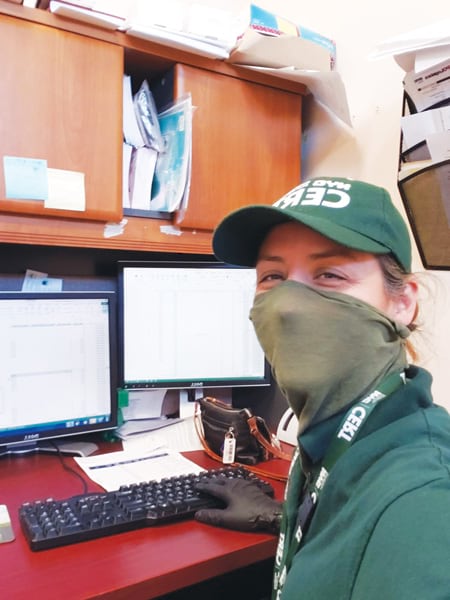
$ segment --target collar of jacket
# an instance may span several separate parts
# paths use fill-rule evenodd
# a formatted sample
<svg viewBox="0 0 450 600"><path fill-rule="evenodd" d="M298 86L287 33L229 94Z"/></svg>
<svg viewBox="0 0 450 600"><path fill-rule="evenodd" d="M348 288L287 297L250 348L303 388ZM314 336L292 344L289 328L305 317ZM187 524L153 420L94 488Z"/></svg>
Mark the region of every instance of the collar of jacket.
<svg viewBox="0 0 450 600"><path fill-rule="evenodd" d="M425 408L432 405L431 387L432 377L426 370L416 366L411 366L406 371L406 385L394 392L388 402L381 402L368 421L361 430L359 439L362 439L374 431L396 420L416 411L420 408ZM322 422L308 429L299 436L299 444L303 455L305 452L312 466L322 460L334 434L347 409Z"/></svg>

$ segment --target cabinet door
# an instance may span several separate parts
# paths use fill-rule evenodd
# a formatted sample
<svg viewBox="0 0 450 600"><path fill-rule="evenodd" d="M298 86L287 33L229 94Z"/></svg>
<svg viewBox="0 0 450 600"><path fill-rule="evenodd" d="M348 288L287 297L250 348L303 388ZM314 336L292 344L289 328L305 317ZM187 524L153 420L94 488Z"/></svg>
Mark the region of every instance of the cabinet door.
<svg viewBox="0 0 450 600"><path fill-rule="evenodd" d="M120 220L121 214L122 91L123 49L112 44L19 19L2 15L0 19L0 45L2 60L2 71L0 79L0 211L5 212L99 220ZM43 165L26 159L41 159L54 176L52 191L58 190L57 200L52 203L41 197L45 191L30 184L32 194L17 198L23 191L19 177L28 177L30 165ZM79 191L83 186L84 178L85 206L72 202L80 197ZM8 188L5 187L4 156L7 158ZM38 179L43 177L41 168L38 174ZM32 199L34 189L37 198Z"/></svg>
<svg viewBox="0 0 450 600"><path fill-rule="evenodd" d="M194 108L193 122L192 177L188 208L181 224L182 228L212 230L225 214L234 209L250 203L272 203L297 184L300 180L301 134L301 96L293 93L184 65L177 65L174 78L174 98L190 92Z"/></svg>

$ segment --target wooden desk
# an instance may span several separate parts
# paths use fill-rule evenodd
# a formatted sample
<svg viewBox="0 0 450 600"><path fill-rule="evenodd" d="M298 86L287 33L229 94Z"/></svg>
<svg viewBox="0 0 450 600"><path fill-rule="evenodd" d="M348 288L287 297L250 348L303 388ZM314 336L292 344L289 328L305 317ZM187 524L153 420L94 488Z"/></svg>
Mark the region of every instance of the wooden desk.
<svg viewBox="0 0 450 600"><path fill-rule="evenodd" d="M78 478L64 469L57 455L36 454L0 458L0 503L6 504L10 513L16 540L10 543L0 544L0 581L1 597L10 600L40 599L51 600L84 600L90 598L148 600L223 574L272 558L276 548L276 537L264 534L234 532L205 525L189 520L159 527L148 528L38 552L30 550L22 533L18 519L18 508L23 502L51 497L59 499L82 493L82 485ZM216 468L218 464L211 460L202 452L190 452L185 455L204 467ZM287 473L288 462L276 460L263 464L279 473ZM282 497L284 484L271 480L278 498ZM89 482L89 492L102 490L95 483ZM65 461L79 470L72 458L66 456Z"/></svg>

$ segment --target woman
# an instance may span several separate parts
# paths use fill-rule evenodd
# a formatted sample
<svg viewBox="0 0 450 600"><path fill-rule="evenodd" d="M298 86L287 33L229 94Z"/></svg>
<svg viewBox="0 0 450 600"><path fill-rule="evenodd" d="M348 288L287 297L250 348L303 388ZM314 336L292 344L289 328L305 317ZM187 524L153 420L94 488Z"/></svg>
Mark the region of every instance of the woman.
<svg viewBox="0 0 450 600"><path fill-rule="evenodd" d="M224 219L214 234L214 250L219 259L232 264L256 266L257 289L250 317L277 382L299 420L298 447L293 460L287 486L275 565L273 598L317 600L373 600L450 599L450 417L444 409L433 404L430 391L431 377L425 370L408 364L408 336L415 327L418 285L411 271L411 246L406 226L385 189L360 181L324 177L306 181L271 206L251 206L236 211ZM195 517L203 522L244 530L275 529L280 525L281 505L247 484L233 482L225 485L206 485L202 489L225 500L225 510L200 511Z"/></svg>

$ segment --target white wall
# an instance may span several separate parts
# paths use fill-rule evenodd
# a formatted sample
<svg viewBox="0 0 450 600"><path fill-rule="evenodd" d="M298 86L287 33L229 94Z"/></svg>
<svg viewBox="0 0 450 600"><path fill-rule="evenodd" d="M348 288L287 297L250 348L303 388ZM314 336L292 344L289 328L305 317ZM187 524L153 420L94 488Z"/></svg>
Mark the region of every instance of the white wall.
<svg viewBox="0 0 450 600"><path fill-rule="evenodd" d="M288 19L317 31L335 40L337 45L337 67L345 85L353 126L353 130L337 125L325 111L309 100L305 102L303 149L303 177L323 175L340 175L363 179L388 189L401 212L405 215L396 184L402 101L402 81L404 73L392 57L372 61L368 57L378 43L390 37L433 23L450 16L449 0L428 0L425 5L422 0L379 0L375 3L366 3L355 0L342 0L338 2L299 2L295 0L255 0L256 4ZM434 379L433 390L436 402L450 408L450 396L447 392L450 382L450 271L440 271L425 276L433 293L421 302L425 333L415 336L415 343L421 355L420 363L432 372ZM413 267L417 271L424 271L416 250ZM243 0L228 0L228 5L245 6Z"/></svg>

